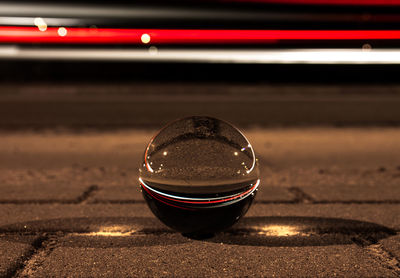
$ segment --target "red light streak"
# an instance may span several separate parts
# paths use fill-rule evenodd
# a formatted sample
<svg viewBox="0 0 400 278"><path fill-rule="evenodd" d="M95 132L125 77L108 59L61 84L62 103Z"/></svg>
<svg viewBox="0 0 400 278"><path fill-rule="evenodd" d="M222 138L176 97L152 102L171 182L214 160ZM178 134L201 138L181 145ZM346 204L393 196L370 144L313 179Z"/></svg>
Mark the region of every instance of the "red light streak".
<svg viewBox="0 0 400 278"><path fill-rule="evenodd" d="M395 40L400 39L400 30L187 30L165 29L118 29L100 28L96 29L88 28L66 28L67 32L65 36L58 35L58 28L49 28L45 31L40 31L35 27L12 27L0 26L0 43L42 43L61 44L65 43L72 44L143 44L141 38L144 33L150 35L150 44L252 44L259 44L272 43L282 40Z"/></svg>
<svg viewBox="0 0 400 278"><path fill-rule="evenodd" d="M161 200L160 197L158 194L154 193L149 190L144 186L142 184L142 187L150 196L159 201L165 204L176 208L188 210L193 210L191 211L195 210L195 209L183 207L174 205L168 202ZM157 196L154 195L156 194ZM159 197L157 197L158 195Z"/></svg>
<svg viewBox="0 0 400 278"><path fill-rule="evenodd" d="M144 188L148 193L154 197L156 197L154 195L158 196L160 198L170 200L176 202L191 204L205 204L222 203L236 199L246 195L256 188L258 185L258 183L256 183L253 187L246 191L235 196L219 200L209 201L188 201L177 199L170 198L165 196L163 196L154 192L152 193L150 193L148 189L142 184L141 184L143 189Z"/></svg>

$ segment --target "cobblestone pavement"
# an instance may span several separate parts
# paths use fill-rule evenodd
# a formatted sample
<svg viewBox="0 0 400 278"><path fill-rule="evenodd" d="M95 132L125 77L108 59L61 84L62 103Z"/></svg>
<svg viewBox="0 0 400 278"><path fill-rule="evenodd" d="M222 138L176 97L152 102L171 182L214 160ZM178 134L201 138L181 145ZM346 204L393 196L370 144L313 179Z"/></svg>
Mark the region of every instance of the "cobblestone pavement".
<svg viewBox="0 0 400 278"><path fill-rule="evenodd" d="M104 131L104 132L55 130L0 132L0 277L67 277L176 276L238 276L299 277L312 276L331 277L335 276L356 277L400 277L400 129L396 128L306 128L252 129L244 130L260 159L261 184L255 203L244 218L232 228L209 239L197 240L186 238L163 225L155 218L145 204L138 187L137 170L146 144L154 132L147 130Z"/></svg>

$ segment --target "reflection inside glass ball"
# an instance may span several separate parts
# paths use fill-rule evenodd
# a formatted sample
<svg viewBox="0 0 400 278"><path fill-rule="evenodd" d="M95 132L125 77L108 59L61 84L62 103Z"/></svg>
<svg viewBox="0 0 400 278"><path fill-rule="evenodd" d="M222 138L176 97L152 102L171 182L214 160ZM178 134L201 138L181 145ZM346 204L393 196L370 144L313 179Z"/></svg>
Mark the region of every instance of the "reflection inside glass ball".
<svg viewBox="0 0 400 278"><path fill-rule="evenodd" d="M139 170L139 179L142 189L143 196L153 213L168 226L185 234L194 235L210 234L230 227L246 213L254 198L259 184L259 172L257 160L252 146L240 131L228 123L211 117L195 116L178 120L167 125L152 138L144 152L143 162Z"/></svg>

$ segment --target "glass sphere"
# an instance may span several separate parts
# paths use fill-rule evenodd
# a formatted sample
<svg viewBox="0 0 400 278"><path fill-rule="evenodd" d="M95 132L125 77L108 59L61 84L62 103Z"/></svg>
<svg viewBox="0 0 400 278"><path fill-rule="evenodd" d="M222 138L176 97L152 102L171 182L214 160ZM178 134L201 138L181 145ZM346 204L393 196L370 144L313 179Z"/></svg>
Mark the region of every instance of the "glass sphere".
<svg viewBox="0 0 400 278"><path fill-rule="evenodd" d="M228 123L214 118L202 116L194 116L177 120L169 124L159 131L150 141L145 150L143 161L139 170L139 179L144 198L152 211L163 223L172 228L187 235L198 236L215 233L231 226L247 212L255 196L260 181L258 163L253 149L250 143L240 131Z"/></svg>

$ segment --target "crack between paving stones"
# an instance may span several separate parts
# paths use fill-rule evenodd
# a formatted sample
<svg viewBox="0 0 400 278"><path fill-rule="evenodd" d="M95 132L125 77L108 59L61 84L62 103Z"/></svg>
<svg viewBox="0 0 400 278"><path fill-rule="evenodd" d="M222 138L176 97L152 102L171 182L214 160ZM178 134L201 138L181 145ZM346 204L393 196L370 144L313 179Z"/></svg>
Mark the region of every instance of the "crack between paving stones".
<svg viewBox="0 0 400 278"><path fill-rule="evenodd" d="M383 266L391 271L398 277L400 277L400 263L394 255L390 252L386 250L385 250L381 244L377 243L378 244L373 244L366 247L365 248L370 256L371 256Z"/></svg>
<svg viewBox="0 0 400 278"><path fill-rule="evenodd" d="M46 236L41 236L37 238L31 243L31 248L23 254L21 258L11 267L6 271L6 273L5 277L17 277L17 274L21 272L25 267L26 263L31 260L31 259L38 251L42 246L44 241L45 241L49 238Z"/></svg>
<svg viewBox="0 0 400 278"><path fill-rule="evenodd" d="M309 195L304 192L304 191L297 187L291 187L287 189L294 197L294 203L315 203L315 200Z"/></svg>
<svg viewBox="0 0 400 278"><path fill-rule="evenodd" d="M52 252L55 248L57 244L59 236L55 235L49 235L45 234L42 236L32 244L33 248L29 257L26 258L19 266L15 271L12 277L21 278L30 277L41 267L43 263L46 259Z"/></svg>
<svg viewBox="0 0 400 278"><path fill-rule="evenodd" d="M83 204L100 188L96 185L92 185L86 189L82 194L75 199L71 200L59 200L55 199L39 200L0 200L0 205L11 204L17 205L36 204L44 205L47 204Z"/></svg>
<svg viewBox="0 0 400 278"><path fill-rule="evenodd" d="M384 249L382 245L378 241L377 239L371 236L365 237L357 235L351 238L352 241L361 248L365 250L370 256L382 266L391 271L396 276L400 276L400 263L395 256L388 251Z"/></svg>
<svg viewBox="0 0 400 278"><path fill-rule="evenodd" d="M93 196L95 192L99 190L99 187L96 185L91 185L88 189L83 192L81 196L78 197L74 203L79 204L83 204L87 203L88 200Z"/></svg>

